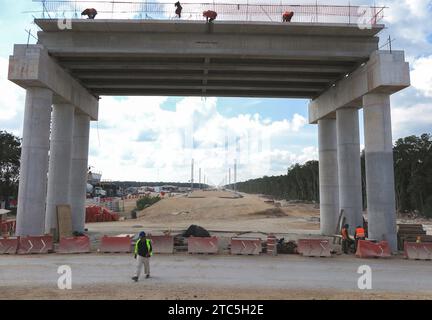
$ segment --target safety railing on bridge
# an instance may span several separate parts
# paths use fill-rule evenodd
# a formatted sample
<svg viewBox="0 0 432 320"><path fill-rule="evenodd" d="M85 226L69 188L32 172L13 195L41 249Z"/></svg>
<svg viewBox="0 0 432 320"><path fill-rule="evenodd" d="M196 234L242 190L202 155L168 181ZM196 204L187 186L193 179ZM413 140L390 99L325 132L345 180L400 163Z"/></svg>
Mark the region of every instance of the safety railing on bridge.
<svg viewBox="0 0 432 320"><path fill-rule="evenodd" d="M281 22L283 13L288 10L294 12L294 16L291 21L305 23L336 23L353 24L368 27L378 24L384 17L384 7L368 6L360 6L320 5L316 4L308 5L298 5L286 3L280 1L238 0L232 3L218 3L214 1L206 3L196 3L190 0L190 2L181 2L182 9L181 20L203 20L202 11L211 10L218 12L217 20L232 21ZM170 2L122 1L71 1L33 0L40 3L41 7L40 11L27 11L36 17L49 19L70 18L81 18L81 12L87 8L95 8L98 13L96 18L105 19L180 19L176 16L174 3L178 0Z"/></svg>

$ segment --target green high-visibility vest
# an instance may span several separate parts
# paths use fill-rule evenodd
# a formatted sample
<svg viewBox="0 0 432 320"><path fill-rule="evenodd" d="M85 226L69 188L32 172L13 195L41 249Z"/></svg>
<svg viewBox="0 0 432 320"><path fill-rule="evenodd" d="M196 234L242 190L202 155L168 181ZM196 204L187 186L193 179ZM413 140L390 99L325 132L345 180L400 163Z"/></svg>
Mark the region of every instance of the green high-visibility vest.
<svg viewBox="0 0 432 320"><path fill-rule="evenodd" d="M148 251L151 257L153 254L151 250L151 241L150 239L146 239L146 243ZM138 245L141 240L141 237L140 240L139 238L135 244L135 253L137 256L138 252Z"/></svg>

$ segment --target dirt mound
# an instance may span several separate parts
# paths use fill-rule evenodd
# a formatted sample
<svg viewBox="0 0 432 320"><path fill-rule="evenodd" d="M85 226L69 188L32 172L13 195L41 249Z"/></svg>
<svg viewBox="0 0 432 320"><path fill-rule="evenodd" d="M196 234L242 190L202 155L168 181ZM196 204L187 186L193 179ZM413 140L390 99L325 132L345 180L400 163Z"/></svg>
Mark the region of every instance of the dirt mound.
<svg viewBox="0 0 432 320"><path fill-rule="evenodd" d="M271 208L265 210L252 213L249 215L258 216L264 216L269 218L280 217L286 217L289 215L280 208Z"/></svg>

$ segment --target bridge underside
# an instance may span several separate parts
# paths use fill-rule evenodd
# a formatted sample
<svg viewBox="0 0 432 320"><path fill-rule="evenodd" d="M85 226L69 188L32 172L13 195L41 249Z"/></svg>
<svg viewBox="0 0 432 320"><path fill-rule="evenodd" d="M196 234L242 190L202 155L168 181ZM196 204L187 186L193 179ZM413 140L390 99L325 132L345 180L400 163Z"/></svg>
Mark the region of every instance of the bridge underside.
<svg viewBox="0 0 432 320"><path fill-rule="evenodd" d="M71 30L58 30L57 20L36 20L36 24L43 30L38 35L39 41L56 61L94 95L142 95L268 97L305 98L316 98L339 80L368 60L371 53L378 49L378 39L376 35L384 26L362 30L354 25L293 23L289 24L274 23L218 22L212 24L196 21L191 21L73 20Z"/></svg>

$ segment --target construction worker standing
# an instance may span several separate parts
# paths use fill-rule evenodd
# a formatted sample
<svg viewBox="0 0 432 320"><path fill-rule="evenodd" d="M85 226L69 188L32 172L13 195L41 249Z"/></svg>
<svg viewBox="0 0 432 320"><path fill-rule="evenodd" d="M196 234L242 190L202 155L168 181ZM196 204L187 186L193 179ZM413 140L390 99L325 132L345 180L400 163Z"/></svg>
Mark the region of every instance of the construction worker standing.
<svg viewBox="0 0 432 320"><path fill-rule="evenodd" d="M341 231L342 239L342 251L346 254L348 254L351 247L355 242L350 236L349 233L349 225L347 224L345 224L342 229Z"/></svg>
<svg viewBox="0 0 432 320"><path fill-rule="evenodd" d="M363 227L359 226L356 227L354 238L355 238L356 246L357 248L358 240L365 240L366 238L365 229Z"/></svg>
<svg viewBox="0 0 432 320"><path fill-rule="evenodd" d="M140 231L139 238L135 244L135 248L134 255L135 259L137 259L137 268L135 276L131 278L136 282L138 281L143 267L144 265L144 271L146 275L146 279L150 277L150 258L152 255L152 249L151 240L146 238L146 233Z"/></svg>

